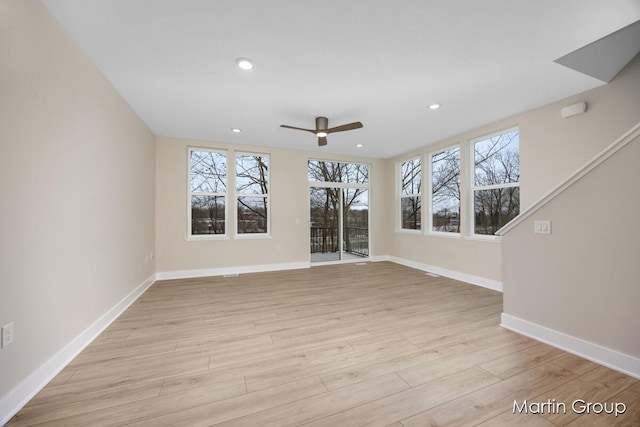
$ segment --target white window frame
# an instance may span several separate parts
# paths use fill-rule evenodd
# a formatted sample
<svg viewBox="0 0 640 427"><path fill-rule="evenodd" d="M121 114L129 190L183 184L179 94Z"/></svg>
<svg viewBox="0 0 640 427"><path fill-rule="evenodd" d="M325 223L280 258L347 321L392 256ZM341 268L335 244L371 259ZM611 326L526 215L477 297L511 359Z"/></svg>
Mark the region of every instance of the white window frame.
<svg viewBox="0 0 640 427"><path fill-rule="evenodd" d="M231 182L229 171L229 159L230 155L229 150L198 147L187 147L187 226L187 240L225 240L229 239L229 190ZM193 192L191 189L191 169L192 171L191 158L193 152L209 152L221 154L225 155L225 162L227 169L227 173L225 185L227 191L223 193L219 192ZM224 197L225 209L225 234L192 234L192 195L220 197Z"/></svg>
<svg viewBox="0 0 640 427"><path fill-rule="evenodd" d="M433 230L433 155L456 149L458 149L459 155L459 166L461 174L460 179L462 179L462 147L460 143L455 143L455 144L439 149L430 151L428 155L428 196L428 214L428 230L425 230L425 234L442 237L460 239L462 235L462 225L463 217L462 206L462 199L463 189L461 180L460 199L460 205L458 214L461 228L461 232L446 232Z"/></svg>
<svg viewBox="0 0 640 427"><path fill-rule="evenodd" d="M475 233L475 192L481 190L488 190L504 188L520 187L520 181L513 183L496 184L485 186L476 186L475 177L475 143L482 141L504 134L510 133L516 131L520 132L518 125L510 127L474 138L469 141L469 184L468 207L467 211L468 215L467 224L469 232L468 239L473 240L489 241L498 242L502 241L502 237L497 235L479 234Z"/></svg>
<svg viewBox="0 0 640 427"><path fill-rule="evenodd" d="M233 206L234 210L234 238L239 239L246 239L267 238L271 238L271 197L270 193L271 175L271 158L269 154L264 153L238 151L233 153L234 161L234 185L233 189L234 193L233 198L234 202ZM267 158L267 194L239 193L237 189L237 160L239 156L258 156ZM267 229L265 233L238 233L238 226L239 222L238 215L238 197L262 197L266 199L267 213L266 223Z"/></svg>
<svg viewBox="0 0 640 427"><path fill-rule="evenodd" d="M419 155L407 158L402 160L397 163L397 169L396 174L398 185L397 183L398 199L397 210L398 214L397 231L404 233L417 234L423 234L425 221L424 220L424 187L425 179L424 156L420 153ZM405 163L414 160L418 160L420 163L420 189L419 193L403 194L402 169L402 165ZM402 203L404 198L408 198L412 197L420 197L420 229L407 228L403 228L403 218Z"/></svg>

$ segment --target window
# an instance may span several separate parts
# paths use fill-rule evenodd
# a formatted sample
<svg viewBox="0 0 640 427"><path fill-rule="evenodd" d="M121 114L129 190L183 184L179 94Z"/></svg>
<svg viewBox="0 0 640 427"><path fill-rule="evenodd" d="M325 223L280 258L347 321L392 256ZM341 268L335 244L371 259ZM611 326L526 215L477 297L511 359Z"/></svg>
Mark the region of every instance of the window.
<svg viewBox="0 0 640 427"><path fill-rule="evenodd" d="M212 235L226 235L227 177L227 155L223 151L189 148L189 172L190 176L189 183L189 236Z"/></svg>
<svg viewBox="0 0 640 427"><path fill-rule="evenodd" d="M472 190L473 198L473 226L474 234L487 235L492 235L503 226L518 215L520 202L519 181L519 129L511 129L500 133L472 141L473 154L474 158Z"/></svg>
<svg viewBox="0 0 640 427"><path fill-rule="evenodd" d="M431 161L431 231L436 232L460 233L460 147L455 147L440 152L432 153L430 157Z"/></svg>
<svg viewBox="0 0 640 427"><path fill-rule="evenodd" d="M235 180L237 207L236 234L269 234L269 157L262 154L236 154L236 171Z"/></svg>
<svg viewBox="0 0 640 427"><path fill-rule="evenodd" d="M400 206L401 210L401 229L421 230L421 162L419 157L402 162L400 170L401 176Z"/></svg>
<svg viewBox="0 0 640 427"><path fill-rule="evenodd" d="M308 165L308 177L310 182L334 182L354 184L368 184L369 180L369 168L367 164L337 162L333 161L315 160L309 160Z"/></svg>

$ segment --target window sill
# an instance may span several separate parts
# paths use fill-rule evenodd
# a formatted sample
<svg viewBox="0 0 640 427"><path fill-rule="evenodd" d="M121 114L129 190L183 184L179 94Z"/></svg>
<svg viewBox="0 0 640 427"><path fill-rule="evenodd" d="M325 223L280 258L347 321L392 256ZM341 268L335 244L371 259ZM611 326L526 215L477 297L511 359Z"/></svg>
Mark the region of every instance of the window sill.
<svg viewBox="0 0 640 427"><path fill-rule="evenodd" d="M436 232L431 231L433 232L429 232L425 233L425 236L434 237L440 237L444 238L460 240L463 236L459 233Z"/></svg>
<svg viewBox="0 0 640 427"><path fill-rule="evenodd" d="M189 236L184 239L187 241L219 241L230 240L230 237L227 235L199 235L195 236Z"/></svg>
<svg viewBox="0 0 640 427"><path fill-rule="evenodd" d="M248 234L235 234L233 238L237 240L258 239L270 239L272 238L271 234L265 233L256 234L252 234L246 233Z"/></svg>

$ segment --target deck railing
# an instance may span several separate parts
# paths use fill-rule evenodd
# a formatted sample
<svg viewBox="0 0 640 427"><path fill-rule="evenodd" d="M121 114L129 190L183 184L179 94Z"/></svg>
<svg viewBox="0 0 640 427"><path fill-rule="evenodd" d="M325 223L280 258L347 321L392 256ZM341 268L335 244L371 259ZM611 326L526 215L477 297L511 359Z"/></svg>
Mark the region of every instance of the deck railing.
<svg viewBox="0 0 640 427"><path fill-rule="evenodd" d="M311 227L310 241L311 253L329 253L338 252L339 246L339 235L337 227ZM354 227L345 227L343 235L343 251L348 253L365 257L369 256L368 232L368 228Z"/></svg>

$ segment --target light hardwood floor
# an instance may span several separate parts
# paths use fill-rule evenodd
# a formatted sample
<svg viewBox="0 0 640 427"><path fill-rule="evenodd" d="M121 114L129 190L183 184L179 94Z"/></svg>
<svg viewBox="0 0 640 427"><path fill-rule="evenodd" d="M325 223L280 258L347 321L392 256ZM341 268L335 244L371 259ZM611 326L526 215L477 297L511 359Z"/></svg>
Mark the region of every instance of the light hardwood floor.
<svg viewBox="0 0 640 427"><path fill-rule="evenodd" d="M207 426L211 425L256 426L427 426L432 425L531 426L640 425L640 381L498 327L503 300L500 293L444 278L431 277L420 271L387 262L316 267L300 270L157 282L10 421L7 426L47 425L64 426ZM624 415L575 414L569 405L578 398L590 402L624 402L628 408ZM530 402L566 402L567 414L513 414L514 399L520 404L526 399Z"/></svg>

